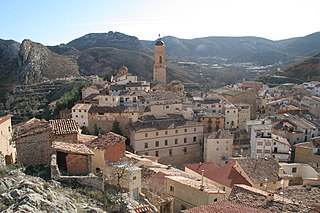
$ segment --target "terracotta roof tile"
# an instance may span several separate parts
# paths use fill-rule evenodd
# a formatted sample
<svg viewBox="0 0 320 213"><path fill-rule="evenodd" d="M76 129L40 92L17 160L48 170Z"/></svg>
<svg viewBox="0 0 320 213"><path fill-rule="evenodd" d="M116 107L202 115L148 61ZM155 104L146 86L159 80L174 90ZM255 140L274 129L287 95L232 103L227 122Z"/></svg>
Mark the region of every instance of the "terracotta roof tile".
<svg viewBox="0 0 320 213"><path fill-rule="evenodd" d="M20 123L14 126L14 140L24 137L25 137L39 133L42 133L47 131L51 131L51 127L48 121L47 121L43 119L42 120L35 118L33 118L25 122Z"/></svg>
<svg viewBox="0 0 320 213"><path fill-rule="evenodd" d="M190 169L199 174L201 174L201 171L204 170L204 175L205 177L225 186L230 187L231 187L235 184L244 184L250 186L252 185L239 173L235 170L234 165L234 161L232 161L227 164L221 167L220 167L213 163L200 163L202 164L197 163L185 164L185 167Z"/></svg>
<svg viewBox="0 0 320 213"><path fill-rule="evenodd" d="M185 213L233 213L271 213L271 211L269 210L264 209L260 208L256 208L246 205L240 204L225 200L222 200L215 203L207 205L204 205L186 210Z"/></svg>
<svg viewBox="0 0 320 213"><path fill-rule="evenodd" d="M254 183L261 183L265 182L266 177L267 178L269 182L276 181L280 180L279 179L279 170L280 166L278 162L273 158L272 157L268 158L267 157L261 158L263 157L259 157L255 158L240 158L236 160L244 171L253 182Z"/></svg>
<svg viewBox="0 0 320 213"><path fill-rule="evenodd" d="M112 132L110 132L103 135L98 136L97 138L91 141L88 141L88 143L86 143L87 147L92 148L105 149L115 144L123 142L124 144L126 139L125 137Z"/></svg>
<svg viewBox="0 0 320 213"><path fill-rule="evenodd" d="M54 150L66 153L78 154L87 155L93 155L94 153L88 148L83 144L78 143L74 143L58 142L54 141L53 143L52 141L52 149L54 149Z"/></svg>
<svg viewBox="0 0 320 213"><path fill-rule="evenodd" d="M76 121L69 119L58 119L54 120L51 120L49 121L52 127L52 133L58 135L76 134L79 132L79 129L77 124Z"/></svg>

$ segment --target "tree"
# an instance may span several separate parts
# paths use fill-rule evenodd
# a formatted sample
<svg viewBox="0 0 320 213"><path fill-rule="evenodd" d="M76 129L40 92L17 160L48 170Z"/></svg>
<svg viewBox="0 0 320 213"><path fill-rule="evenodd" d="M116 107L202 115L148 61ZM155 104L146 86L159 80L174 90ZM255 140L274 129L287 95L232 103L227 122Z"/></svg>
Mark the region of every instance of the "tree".
<svg viewBox="0 0 320 213"><path fill-rule="evenodd" d="M112 125L112 127L111 131L117 134L122 135L122 130L121 130L119 122L116 120L115 120Z"/></svg>

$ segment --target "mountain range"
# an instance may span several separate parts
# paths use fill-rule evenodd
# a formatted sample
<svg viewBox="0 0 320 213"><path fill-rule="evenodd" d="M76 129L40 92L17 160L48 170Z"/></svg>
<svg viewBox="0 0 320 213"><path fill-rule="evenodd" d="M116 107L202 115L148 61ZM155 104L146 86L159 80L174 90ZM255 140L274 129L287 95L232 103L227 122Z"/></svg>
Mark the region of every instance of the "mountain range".
<svg viewBox="0 0 320 213"><path fill-rule="evenodd" d="M27 39L21 43L11 40L0 40L0 81L4 84L16 83L21 84L27 84L40 82L46 79L53 79L59 77L86 75L96 74L101 76L105 76L114 74L116 69L124 65L128 67L130 72L137 75L142 79L151 79L153 67L153 55L154 41L150 41L140 40L136 37L117 32L109 32L107 33L92 33L76 39L66 44L62 44L54 46L45 46ZM192 69L178 66L174 61L183 60L188 60L192 61L201 58L210 58L218 57L229 62L250 62L256 65L271 65L279 63L284 64L293 63L318 53L320 53L320 31L306 36L276 41L258 37L212 37L189 39L182 39L171 36L166 36L161 39L165 42L168 59L168 76L169 80L178 79L184 82L193 82L198 80L200 75L196 75ZM294 76L298 77L296 71ZM288 68L288 73L292 72ZM302 74L300 78L305 78Z"/></svg>

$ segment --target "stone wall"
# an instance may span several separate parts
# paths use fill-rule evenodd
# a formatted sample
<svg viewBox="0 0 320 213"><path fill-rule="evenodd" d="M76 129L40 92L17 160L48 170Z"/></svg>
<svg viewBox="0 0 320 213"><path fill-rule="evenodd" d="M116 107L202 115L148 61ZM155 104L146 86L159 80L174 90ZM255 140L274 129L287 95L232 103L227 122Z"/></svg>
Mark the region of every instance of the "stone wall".
<svg viewBox="0 0 320 213"><path fill-rule="evenodd" d="M69 154L66 156L67 170L68 174L75 175L80 175L87 174L89 173L88 166L88 156L85 155Z"/></svg>
<svg viewBox="0 0 320 213"><path fill-rule="evenodd" d="M174 212L173 203L173 199L168 197L164 199L159 196L155 194L150 192L148 189L144 188L142 188L142 192L145 196L146 200L147 198L149 202L156 207L159 212L164 213L172 213Z"/></svg>
<svg viewBox="0 0 320 213"><path fill-rule="evenodd" d="M33 166L42 164L47 165L49 165L51 160L51 152L50 131L45 131L47 132L42 132L37 134L20 138L16 141L17 161L25 166Z"/></svg>
<svg viewBox="0 0 320 213"><path fill-rule="evenodd" d="M72 134L64 135L52 135L52 141L65 142L73 143L77 143L78 141L78 134L76 133Z"/></svg>
<svg viewBox="0 0 320 213"><path fill-rule="evenodd" d="M5 158L4 154L0 151L0 169L4 168L6 165Z"/></svg>

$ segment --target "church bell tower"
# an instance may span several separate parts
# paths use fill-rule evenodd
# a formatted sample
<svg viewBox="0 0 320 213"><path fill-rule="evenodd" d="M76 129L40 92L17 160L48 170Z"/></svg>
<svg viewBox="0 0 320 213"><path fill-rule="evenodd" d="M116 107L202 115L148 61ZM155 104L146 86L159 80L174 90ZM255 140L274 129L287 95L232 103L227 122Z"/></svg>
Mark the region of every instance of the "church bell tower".
<svg viewBox="0 0 320 213"><path fill-rule="evenodd" d="M153 81L155 82L162 83L166 84L166 69L165 50L165 45L163 41L159 38L156 42L154 48L154 60L153 77Z"/></svg>

